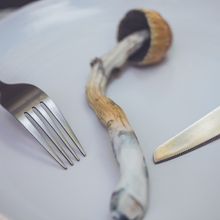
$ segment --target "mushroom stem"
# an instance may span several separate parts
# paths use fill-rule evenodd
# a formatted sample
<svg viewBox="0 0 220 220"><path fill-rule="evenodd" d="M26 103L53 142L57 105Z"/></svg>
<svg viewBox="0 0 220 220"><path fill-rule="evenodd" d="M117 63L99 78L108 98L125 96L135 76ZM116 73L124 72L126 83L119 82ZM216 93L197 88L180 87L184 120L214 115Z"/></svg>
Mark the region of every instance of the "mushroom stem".
<svg viewBox="0 0 220 220"><path fill-rule="evenodd" d="M111 202L111 211L114 220L139 220L143 218L147 207L148 175L144 156L135 133L130 125L126 116L122 109L115 103L105 95L107 84L113 70L120 68L126 64L128 60L128 58L142 46L146 39L149 39L150 35L148 31L144 30L133 33L120 42L111 52L101 58L96 58L92 63L92 72L91 77L87 85L86 94L91 107L96 113L101 122L105 125L108 130L112 143L114 153L117 161L120 167L120 180L115 190L112 195Z"/></svg>

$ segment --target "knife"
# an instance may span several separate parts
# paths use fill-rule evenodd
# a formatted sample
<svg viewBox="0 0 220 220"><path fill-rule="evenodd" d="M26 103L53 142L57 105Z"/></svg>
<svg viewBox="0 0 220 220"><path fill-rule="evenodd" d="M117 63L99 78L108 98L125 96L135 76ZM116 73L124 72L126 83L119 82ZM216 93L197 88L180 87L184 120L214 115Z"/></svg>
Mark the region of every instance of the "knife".
<svg viewBox="0 0 220 220"><path fill-rule="evenodd" d="M220 135L220 106L214 110L209 113L199 120L187 128L161 145L155 150L154 155L154 162L157 163L165 161L171 159L184 153L194 149L197 147L207 143L213 139Z"/></svg>

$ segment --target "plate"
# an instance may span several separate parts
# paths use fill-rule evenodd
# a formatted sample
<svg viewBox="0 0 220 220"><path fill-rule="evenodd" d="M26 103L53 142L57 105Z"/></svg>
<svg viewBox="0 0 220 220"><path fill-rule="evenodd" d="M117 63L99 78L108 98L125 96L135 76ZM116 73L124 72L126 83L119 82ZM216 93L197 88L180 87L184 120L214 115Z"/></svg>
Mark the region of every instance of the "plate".
<svg viewBox="0 0 220 220"><path fill-rule="evenodd" d="M152 159L153 151L157 146L219 105L220 101L219 72L219 51L218 47L220 34L218 1L203 1L193 0L179 1L167 0L131 1L127 0L97 1L73 1L69 0L57 1L48 0L32 4L19 10L0 22L0 72L1 80L10 83L23 82L35 84L48 93L61 109L89 155L66 171L60 169L35 140L4 109L0 108L0 211L12 220L45 220L76 219L85 220L92 219L97 220L110 219L109 204L111 193L118 181L119 171L113 155L107 133L87 104L85 96L85 86L90 73L90 61L95 57L105 54L116 44L116 35L118 22L130 8L146 7L157 10L167 19L173 29L174 41L166 60L159 65L143 68L130 67L109 86L108 95L124 109L138 137L147 160L150 178L150 193L149 208L145 219L183 220L188 219L220 219L220 212L218 208L220 195L219 184L220 186L219 170L220 140L173 160L154 166Z"/></svg>

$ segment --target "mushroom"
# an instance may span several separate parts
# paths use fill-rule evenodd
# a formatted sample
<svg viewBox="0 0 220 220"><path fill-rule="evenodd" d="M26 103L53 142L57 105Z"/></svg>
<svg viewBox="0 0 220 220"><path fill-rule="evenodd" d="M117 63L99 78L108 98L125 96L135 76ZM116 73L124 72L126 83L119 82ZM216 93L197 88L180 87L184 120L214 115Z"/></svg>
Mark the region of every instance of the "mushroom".
<svg viewBox="0 0 220 220"><path fill-rule="evenodd" d="M114 220L139 220L143 218L147 208L148 198L148 172L144 156L136 135L129 122L125 114L121 108L109 98L105 94L107 85L111 76L115 71L120 69L126 64L145 65L157 63L163 59L171 44L172 36L170 28L166 21L162 18L160 14L154 11L142 9L129 11L121 21L119 25L118 34L118 45L110 52L100 58L95 58L91 64L91 76L86 89L86 93L88 101L91 107L95 112L97 116L107 129L111 140L115 157L119 165L121 174L119 182L111 197L111 213Z"/></svg>

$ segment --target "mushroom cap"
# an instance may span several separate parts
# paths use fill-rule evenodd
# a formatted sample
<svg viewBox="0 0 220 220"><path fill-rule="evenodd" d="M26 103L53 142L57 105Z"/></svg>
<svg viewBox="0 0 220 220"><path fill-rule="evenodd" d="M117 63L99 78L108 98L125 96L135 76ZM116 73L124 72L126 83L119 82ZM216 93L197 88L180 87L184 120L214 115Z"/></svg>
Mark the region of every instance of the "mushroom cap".
<svg viewBox="0 0 220 220"><path fill-rule="evenodd" d="M170 47L172 42L172 33L169 25L160 14L156 12L151 10L141 9L133 10L129 11L121 21L119 25L118 34L118 41L122 40L129 35L133 33L138 31L145 30L149 32L150 37L144 41L143 46L132 55L130 56L129 61L133 62L139 65L145 65L157 63L165 57L166 53Z"/></svg>

